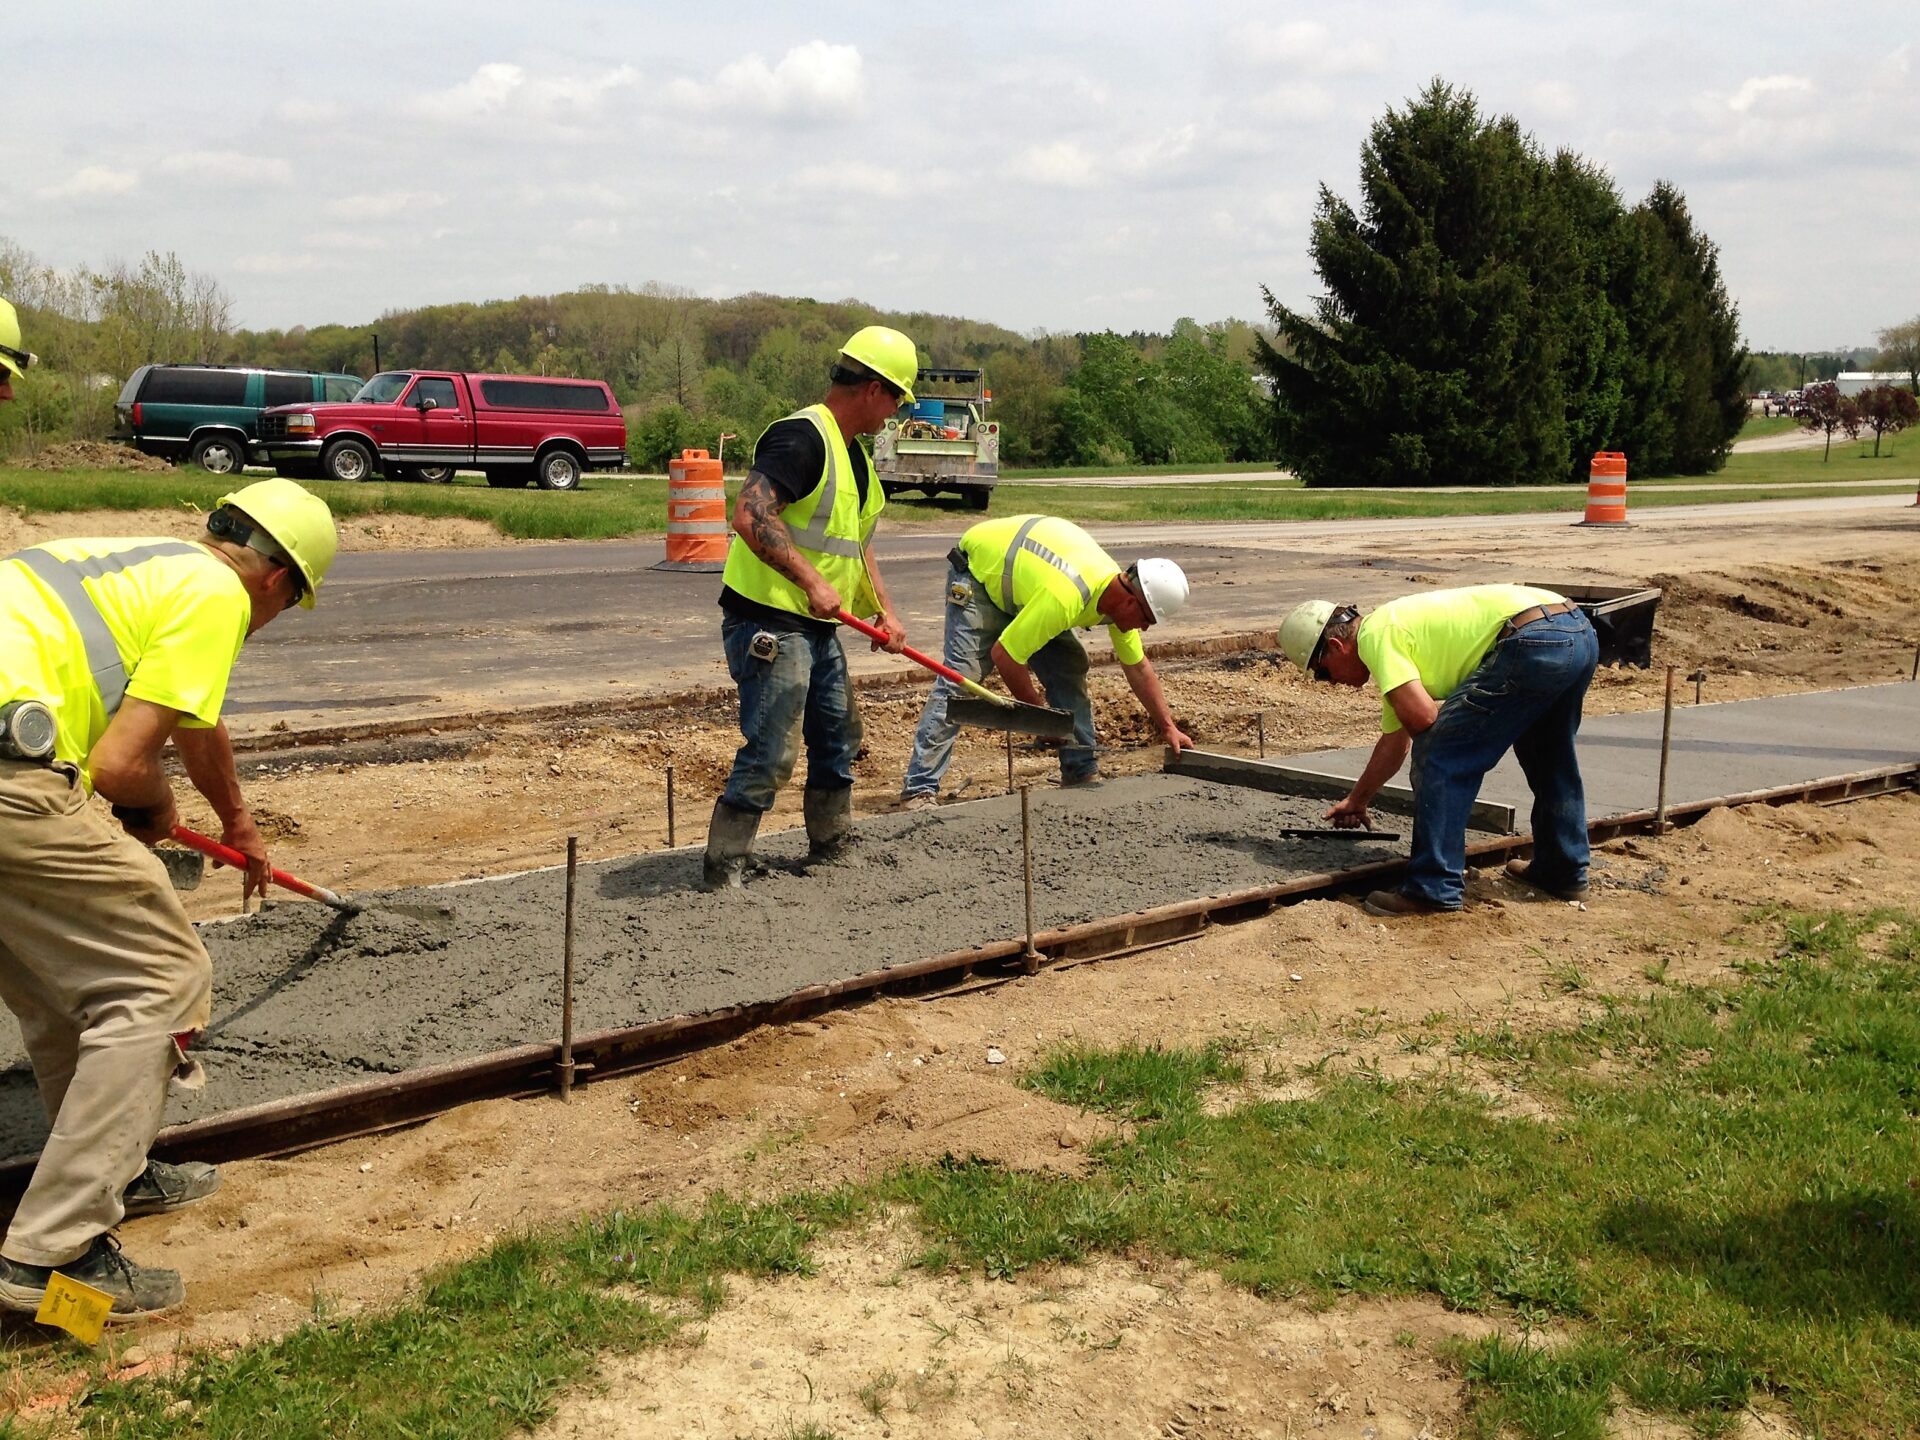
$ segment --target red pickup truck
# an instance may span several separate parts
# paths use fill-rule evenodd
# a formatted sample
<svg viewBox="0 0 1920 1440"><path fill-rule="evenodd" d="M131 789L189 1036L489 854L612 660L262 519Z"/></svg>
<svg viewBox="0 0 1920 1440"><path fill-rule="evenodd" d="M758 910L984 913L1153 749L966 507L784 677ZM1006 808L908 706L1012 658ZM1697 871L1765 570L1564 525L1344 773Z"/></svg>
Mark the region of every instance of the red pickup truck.
<svg viewBox="0 0 1920 1440"><path fill-rule="evenodd" d="M349 402L276 407L260 412L254 456L290 476L348 481L371 479L378 471L390 479L447 479L454 468L481 469L491 487L515 487L533 483L550 490L572 490L587 470L614 470L627 466L625 420L608 386L602 382L562 378L395 370L374 375Z"/></svg>

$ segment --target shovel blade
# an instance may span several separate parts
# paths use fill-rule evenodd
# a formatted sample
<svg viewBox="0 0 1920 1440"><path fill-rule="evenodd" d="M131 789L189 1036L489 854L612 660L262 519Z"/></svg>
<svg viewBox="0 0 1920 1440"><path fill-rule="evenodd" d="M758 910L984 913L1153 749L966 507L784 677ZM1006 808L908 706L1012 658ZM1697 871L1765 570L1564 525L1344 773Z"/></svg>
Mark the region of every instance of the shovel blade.
<svg viewBox="0 0 1920 1440"><path fill-rule="evenodd" d="M153 853L159 858L165 869L172 887L177 891L190 891L198 888L205 873L206 859L202 854L189 850L164 847L155 849Z"/></svg>
<svg viewBox="0 0 1920 1440"><path fill-rule="evenodd" d="M956 723L990 730L1065 740L1072 735L1072 717L1067 711L1012 702L1003 704L970 696L953 696L948 699L948 717Z"/></svg>

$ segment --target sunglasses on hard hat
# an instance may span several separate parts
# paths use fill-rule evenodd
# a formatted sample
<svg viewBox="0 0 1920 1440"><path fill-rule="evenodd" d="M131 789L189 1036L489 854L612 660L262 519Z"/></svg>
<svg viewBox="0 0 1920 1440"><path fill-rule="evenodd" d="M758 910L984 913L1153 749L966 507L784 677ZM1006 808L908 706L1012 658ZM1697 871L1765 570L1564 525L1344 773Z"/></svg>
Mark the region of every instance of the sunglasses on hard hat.
<svg viewBox="0 0 1920 1440"><path fill-rule="evenodd" d="M285 569L293 592L293 602L297 604L305 594L305 577L294 559L266 532L232 509L224 507L211 512L207 521L208 533L254 550Z"/></svg>
<svg viewBox="0 0 1920 1440"><path fill-rule="evenodd" d="M0 355L13 363L18 369L23 370L30 368L38 363L38 357L33 353L0 344Z"/></svg>
<svg viewBox="0 0 1920 1440"><path fill-rule="evenodd" d="M1336 627L1350 622L1358 618L1358 608L1348 605L1341 605L1330 615L1308 659L1307 670L1311 677L1321 682L1330 682L1332 677L1325 667L1323 657L1330 633Z"/></svg>

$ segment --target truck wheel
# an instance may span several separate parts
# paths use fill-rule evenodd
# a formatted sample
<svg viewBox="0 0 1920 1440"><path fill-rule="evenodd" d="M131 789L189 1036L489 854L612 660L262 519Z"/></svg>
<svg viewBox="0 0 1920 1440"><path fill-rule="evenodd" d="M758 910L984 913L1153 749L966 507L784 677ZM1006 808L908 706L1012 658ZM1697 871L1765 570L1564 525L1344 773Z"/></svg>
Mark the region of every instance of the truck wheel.
<svg viewBox="0 0 1920 1440"><path fill-rule="evenodd" d="M523 488L531 478L530 472L524 467L498 467L485 470L486 483L493 488Z"/></svg>
<svg viewBox="0 0 1920 1440"><path fill-rule="evenodd" d="M972 510L984 512L988 509L991 492L987 487L970 487L965 493L965 501L968 508Z"/></svg>
<svg viewBox="0 0 1920 1440"><path fill-rule="evenodd" d="M572 453L563 449L555 449L542 456L538 465L538 485L543 489L557 491L572 490L579 485L582 473L581 463Z"/></svg>
<svg viewBox="0 0 1920 1440"><path fill-rule="evenodd" d="M454 477L454 467L448 466L427 465L415 467L414 477L423 483L438 484L450 483Z"/></svg>
<svg viewBox="0 0 1920 1440"><path fill-rule="evenodd" d="M231 436L217 435L199 439L192 445L188 459L194 464L212 474L223 475L238 474L246 464L243 444Z"/></svg>
<svg viewBox="0 0 1920 1440"><path fill-rule="evenodd" d="M374 467L372 452L358 440L347 439L336 442L322 456L322 469L327 478L346 482L363 481L372 478Z"/></svg>

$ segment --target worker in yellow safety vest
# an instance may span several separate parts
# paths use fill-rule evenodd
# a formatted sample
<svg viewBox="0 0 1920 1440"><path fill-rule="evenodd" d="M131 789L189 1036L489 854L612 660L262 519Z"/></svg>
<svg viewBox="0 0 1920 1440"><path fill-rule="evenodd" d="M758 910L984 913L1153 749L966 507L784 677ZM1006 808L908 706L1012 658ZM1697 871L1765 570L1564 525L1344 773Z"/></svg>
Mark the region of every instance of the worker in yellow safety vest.
<svg viewBox="0 0 1920 1440"><path fill-rule="evenodd" d="M0 1248L0 1308L33 1314L56 1271L110 1294L114 1318L151 1313L179 1304L185 1291L177 1272L133 1263L109 1233L125 1217L172 1211L212 1193L220 1177L210 1165L149 1162L171 1078L193 1087L202 1079L186 1048L210 1017L211 963L150 845L170 834L177 809L161 756L170 739L190 780L218 813L226 843L248 856L247 890L266 885L267 850L242 795L221 711L232 667L245 639L294 603L310 608L337 549L327 505L287 479L251 484L221 499L198 543L167 538L54 540L0 559L0 995L16 1017L52 1129ZM0 303L0 360L10 380L29 364L11 307ZM90 790L111 803L114 820L88 800Z"/></svg>
<svg viewBox="0 0 1920 1440"><path fill-rule="evenodd" d="M912 396L919 364L914 342L897 330L877 325L863 328L847 340L831 369L825 399L775 423L762 436L732 514L733 531L720 597L723 647L740 699L740 726L744 739L710 821L702 884L709 890L741 885L760 821L792 773L803 737L809 754L803 808L812 861L832 860L852 837L852 765L863 736L834 616L841 609L876 620L888 637L884 648L898 653L907 636L889 601L870 545L885 495L858 437L875 432Z"/></svg>
<svg viewBox="0 0 1920 1440"><path fill-rule="evenodd" d="M944 656L948 665L975 681L997 671L1015 698L1030 704L1048 703L1071 712L1074 734L1061 750L1062 784L1090 783L1097 775L1093 713L1087 686L1088 656L1073 630L1104 623L1129 684L1165 744L1177 751L1194 743L1177 724L1144 647L1140 632L1168 619L1185 604L1190 590L1183 570L1171 560L1149 558L1123 570L1089 534L1068 520L1038 515L1016 515L980 523L967 530L949 556ZM934 807L959 727L948 716L946 704L957 688L944 678L936 682L922 712L901 798L909 811Z"/></svg>

